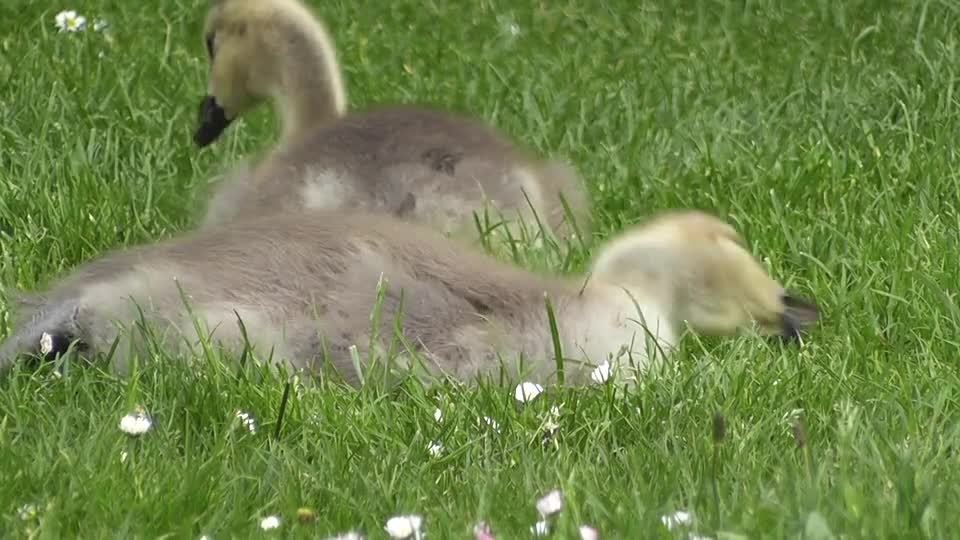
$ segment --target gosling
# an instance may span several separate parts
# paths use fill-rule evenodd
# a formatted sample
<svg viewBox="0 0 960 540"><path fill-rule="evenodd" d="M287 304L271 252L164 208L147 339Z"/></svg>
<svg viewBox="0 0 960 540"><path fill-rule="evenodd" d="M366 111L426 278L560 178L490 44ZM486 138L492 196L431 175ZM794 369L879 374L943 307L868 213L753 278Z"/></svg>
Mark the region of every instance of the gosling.
<svg viewBox="0 0 960 540"><path fill-rule="evenodd" d="M363 112L347 113L345 91L335 48L324 24L297 0L221 0L214 2L206 17L204 37L209 61L208 94L202 100L194 140L201 148L215 141L234 119L270 100L280 115L284 132L278 145L261 162L241 164L219 182L209 203L203 225L209 226L249 217L308 209L355 209L389 214L404 220L424 223L456 237L476 232L475 212L482 215L487 209L494 225L502 220L515 234L544 232L567 239L578 230L582 236L590 233L589 197L577 172L569 165L556 160L541 160L483 122L457 114L414 105L379 106Z"/></svg>
<svg viewBox="0 0 960 540"><path fill-rule="evenodd" d="M112 362L122 374L131 353L144 354L143 332L125 330L144 321L159 344L177 354L189 354L203 334L237 356L251 346L255 356L314 373L329 364L350 384L359 384L369 358L384 358L391 349L399 354L389 360L423 378L450 377L466 382L498 373L548 382L556 372L556 354L544 297L550 301L559 335L566 383L586 383L593 368L609 361L613 372L634 383L651 362L667 358L686 326L705 335L729 336L754 323L763 334L795 335L818 317L816 305L788 294L745 249L731 225L700 211L669 211L622 233L599 248L587 276L565 278L540 275L509 264L423 226L375 214L329 211L273 216L195 232L165 242L116 252L84 265L44 293L23 295L14 311L21 316L0 348L0 371L6 371L20 354L63 354L71 343L91 354L107 352L118 338ZM380 325L371 337L371 313L378 313ZM353 346L362 361L359 374L350 355Z"/></svg>

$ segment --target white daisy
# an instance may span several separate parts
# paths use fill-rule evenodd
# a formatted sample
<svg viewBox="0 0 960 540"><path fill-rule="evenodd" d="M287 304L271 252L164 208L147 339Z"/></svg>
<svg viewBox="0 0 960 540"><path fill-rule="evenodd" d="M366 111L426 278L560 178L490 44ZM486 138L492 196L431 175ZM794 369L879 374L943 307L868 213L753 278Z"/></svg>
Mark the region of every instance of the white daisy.
<svg viewBox="0 0 960 540"><path fill-rule="evenodd" d="M20 519L24 521L28 521L38 517L39 511L36 505L32 503L28 503L21 506L17 509L17 514Z"/></svg>
<svg viewBox="0 0 960 540"><path fill-rule="evenodd" d="M152 421L143 408L138 405L135 407L134 411L122 417L119 424L119 428L124 432L132 436L138 436L148 431L152 425Z"/></svg>
<svg viewBox="0 0 960 540"><path fill-rule="evenodd" d="M789 411L782 416L781 422L787 426L792 427L797 420L803 416L804 410L803 408L796 408Z"/></svg>
<svg viewBox="0 0 960 540"><path fill-rule="evenodd" d="M595 383L600 384L604 383L609 379L610 375L610 366L609 362L604 362L594 369L591 374L591 378Z"/></svg>
<svg viewBox="0 0 960 540"><path fill-rule="evenodd" d="M45 355L49 354L53 349L53 338L48 332L42 332L40 340L40 352Z"/></svg>
<svg viewBox="0 0 960 540"><path fill-rule="evenodd" d="M475 524L473 530L474 536L474 540L495 540L494 536L493 536L491 527L485 522L482 521Z"/></svg>
<svg viewBox="0 0 960 540"><path fill-rule="evenodd" d="M422 517L415 514L403 515L391 517L386 523L384 528L391 538L400 540L407 539L412 537L417 540L421 538Z"/></svg>
<svg viewBox="0 0 960 540"><path fill-rule="evenodd" d="M281 521L279 516L272 515L264 518L260 521L260 528L263 530L270 530L277 529L280 525Z"/></svg>
<svg viewBox="0 0 960 540"><path fill-rule="evenodd" d="M481 419L496 432L499 433L500 429L498 422L490 417L485 416Z"/></svg>
<svg viewBox="0 0 960 540"><path fill-rule="evenodd" d="M536 502L536 507L541 516L545 518L560 511L562 507L562 492L558 489L554 489L546 494Z"/></svg>
<svg viewBox="0 0 960 540"><path fill-rule="evenodd" d="M540 520L535 523L531 528L531 533L538 537L546 536L549 532L549 525L546 520Z"/></svg>
<svg viewBox="0 0 960 540"><path fill-rule="evenodd" d="M497 17L501 33L510 38L514 38L518 36L522 33L521 27L518 25L513 17L509 15L501 15ZM539 248L542 246L543 240L542 236L538 236L535 240L535 247Z"/></svg>
<svg viewBox="0 0 960 540"><path fill-rule="evenodd" d="M581 540L598 540L599 537L598 532L596 529L588 525L580 525L579 530Z"/></svg>
<svg viewBox="0 0 960 540"><path fill-rule="evenodd" d="M240 419L242 425L252 434L256 434L257 430L257 426L255 418L253 417L251 413L242 410L238 410L235 414L236 418Z"/></svg>
<svg viewBox="0 0 960 540"><path fill-rule="evenodd" d="M65 10L67 11L62 11L55 16L55 24L60 32L76 32L84 29L86 25L86 18L76 13L78 12L71 10Z"/></svg>
<svg viewBox="0 0 960 540"><path fill-rule="evenodd" d="M442 444L436 441L431 441L427 447L428 452L434 457L438 456L442 453L443 449Z"/></svg>
<svg viewBox="0 0 960 540"><path fill-rule="evenodd" d="M443 413L442 411L439 407L435 409L434 414L434 418L437 423L442 422L443 418Z"/></svg>
<svg viewBox="0 0 960 540"><path fill-rule="evenodd" d="M692 522L692 516L688 511L680 509L674 512L674 513L661 516L661 521L668 529L672 529L678 526L689 526Z"/></svg>
<svg viewBox="0 0 960 540"><path fill-rule="evenodd" d="M547 435L551 435L558 431L560 427L559 420L560 422L560 407L556 405L550 407L550 410L543 424L543 428Z"/></svg>
<svg viewBox="0 0 960 540"><path fill-rule="evenodd" d="M536 383L530 382L524 382L516 386L515 393L515 399L520 402L529 402L536 398L544 390L542 386Z"/></svg>
<svg viewBox="0 0 960 540"><path fill-rule="evenodd" d="M364 540L364 537L359 532L353 531L347 531L349 532L339 534L335 536L329 537L328 536L327 540Z"/></svg>

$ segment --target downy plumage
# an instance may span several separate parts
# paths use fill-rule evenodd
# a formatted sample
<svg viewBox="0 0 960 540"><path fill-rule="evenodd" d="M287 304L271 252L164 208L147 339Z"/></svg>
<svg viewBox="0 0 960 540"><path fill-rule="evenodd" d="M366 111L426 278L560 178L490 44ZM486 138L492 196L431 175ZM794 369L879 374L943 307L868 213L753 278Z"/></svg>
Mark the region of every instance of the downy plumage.
<svg viewBox="0 0 960 540"><path fill-rule="evenodd" d="M475 235L474 212L482 212L486 204L509 221L521 215L529 230L539 231L531 206L546 230L564 237L571 232L560 196L561 192L582 234L590 231L589 198L578 174L566 163L538 158L480 120L427 107L411 105L378 106L362 112L347 113L345 91L334 45L324 24L297 0L221 0L213 2L206 19L204 38L209 57L208 94L202 101L195 140L200 147L212 143L234 119L264 102L272 101L281 118L284 132L278 145L258 162L242 163L220 181L209 205L204 225L304 209L357 209L390 214L405 220L420 222L456 235Z"/></svg>
<svg viewBox="0 0 960 540"><path fill-rule="evenodd" d="M685 327L707 335L730 335L755 321L763 332L792 335L817 318L816 306L787 294L741 244L735 230L719 219L698 211L667 212L622 233L599 247L587 276L563 279L536 274L506 263L424 227L373 214L315 211L245 221L192 233L160 243L113 253L83 265L45 292L23 296L11 335L0 347L0 366L7 368L20 353L62 353L72 340L89 353L104 353L120 337L113 360L121 371L126 366L129 351L143 350L140 332L119 332L143 318L173 355L197 344L194 316L226 350L237 354L246 346L238 317L256 354L308 370L319 367L325 359L350 382L358 382L349 349L356 345L361 359L390 350L397 322L406 345L394 345L401 366L419 358L428 373L469 380L478 375L497 373L502 363L508 374L547 381L555 371L554 353L545 303L546 294L555 310L568 382L585 382L594 366L610 360L627 362L641 370L649 363L647 336L668 354ZM371 341L371 319L380 291L379 334ZM622 371L628 379L638 372ZM181 291L193 313L186 310Z"/></svg>

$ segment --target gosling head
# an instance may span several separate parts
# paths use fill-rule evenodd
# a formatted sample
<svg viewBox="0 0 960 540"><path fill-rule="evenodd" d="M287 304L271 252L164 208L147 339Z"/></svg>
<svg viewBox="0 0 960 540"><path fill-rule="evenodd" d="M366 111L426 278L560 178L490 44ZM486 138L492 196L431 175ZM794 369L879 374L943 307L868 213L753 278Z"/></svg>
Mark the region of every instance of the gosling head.
<svg viewBox="0 0 960 540"><path fill-rule="evenodd" d="M774 334L790 338L798 337L800 330L816 321L818 316L817 304L791 294L770 277L758 261L744 248L738 235L730 225L711 215L698 211L670 211L622 234L601 248L594 260L591 279L618 285L652 295L664 303L676 323L686 322L693 331L707 335L731 335L752 322L757 324L762 334Z"/></svg>
<svg viewBox="0 0 960 540"><path fill-rule="evenodd" d="M345 107L345 98L335 51L325 27L298 0L213 0L204 24L203 40L208 59L207 94L201 99L194 141L201 148L215 141L237 117L254 108L267 99L277 98L282 94L297 94L288 97L288 101L312 102L326 95L328 114L340 114ZM290 114L305 116L304 103L296 103Z"/></svg>

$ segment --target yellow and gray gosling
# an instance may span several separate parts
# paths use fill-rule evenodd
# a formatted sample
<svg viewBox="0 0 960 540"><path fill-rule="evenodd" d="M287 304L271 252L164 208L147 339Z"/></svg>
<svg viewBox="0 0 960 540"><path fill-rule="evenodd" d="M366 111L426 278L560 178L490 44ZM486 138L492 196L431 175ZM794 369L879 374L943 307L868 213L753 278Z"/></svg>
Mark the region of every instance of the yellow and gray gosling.
<svg viewBox="0 0 960 540"><path fill-rule="evenodd" d="M261 160L241 163L217 183L203 223L207 226L258 216L308 209L353 209L392 215L404 220L422 223L452 235L476 236L474 214L488 210L515 226L519 217L527 227L525 232L539 232L538 219L547 233L568 238L574 232L561 201L562 194L581 234L591 233L590 199L575 168L558 160L543 160L522 148L484 122L459 114L416 105L386 105L351 113L346 112L346 93L333 42L324 24L297 0L220 0L212 4L205 21L204 40L209 56L208 95L202 100L195 142L202 147L214 142L234 119L264 102L272 102L281 117L283 133L278 145Z"/></svg>
<svg viewBox="0 0 960 540"><path fill-rule="evenodd" d="M701 334L727 336L756 324L764 334L794 335L817 319L817 306L787 293L746 250L730 225L698 210L666 212L621 233L598 248L587 276L565 279L541 275L505 263L425 227L384 216L351 212L318 211L267 217L191 233L161 243L115 252L83 265L44 292L22 295L11 335L0 346L0 367L8 368L20 354L61 354L72 341L89 354L106 352L120 338L112 362L122 372L129 361L128 352L141 350L143 339L138 331L124 332L143 317L173 355L188 353L198 342L193 316L210 332L214 342L239 356L245 344L237 318L241 319L254 354L310 371L328 362L349 382L359 383L349 349L355 346L363 362L390 349L396 322L409 349L400 346L396 362L431 376L450 376L464 381L505 370L509 375L547 382L555 373L553 341L543 295L552 302L561 341L567 383L584 383L595 367L608 361L626 381L641 376L652 359L647 337L668 356L686 327ZM380 294L380 329L371 341L371 318ZM193 315L184 307L181 291L187 296Z"/></svg>

